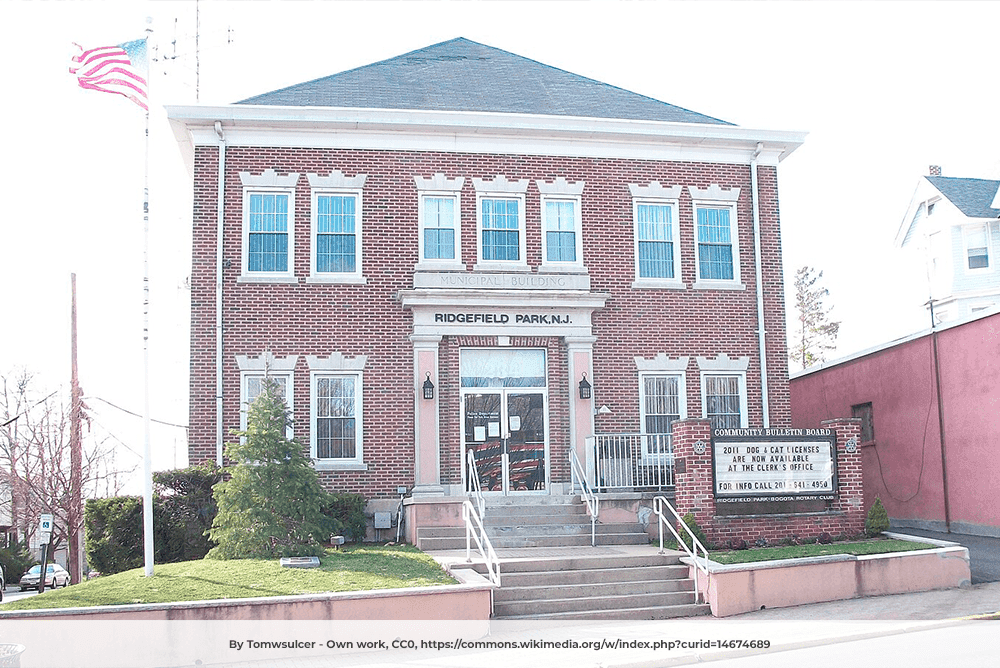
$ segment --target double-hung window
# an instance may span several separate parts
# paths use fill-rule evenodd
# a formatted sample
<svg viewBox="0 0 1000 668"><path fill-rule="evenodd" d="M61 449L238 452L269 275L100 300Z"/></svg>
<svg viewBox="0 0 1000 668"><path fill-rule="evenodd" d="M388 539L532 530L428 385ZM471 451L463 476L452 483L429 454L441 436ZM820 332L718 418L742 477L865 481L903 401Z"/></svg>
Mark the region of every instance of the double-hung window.
<svg viewBox="0 0 1000 668"><path fill-rule="evenodd" d="M525 193L528 183L527 179L515 182L508 182L505 177L501 176L491 182L486 182L480 179L473 179L477 189L478 247L478 266L527 269L525 241Z"/></svg>
<svg viewBox="0 0 1000 668"><path fill-rule="evenodd" d="M548 199L543 201L544 234L543 238L544 254L544 264L553 264L575 265L580 263L579 244L580 240L579 227L579 202L572 200L562 200Z"/></svg>
<svg viewBox="0 0 1000 668"><path fill-rule="evenodd" d="M461 211L460 192L464 183L464 178L449 179L442 173L437 173L431 178L414 177L419 197L418 217L419 221L419 265L423 268L440 270L445 269L464 269L461 263Z"/></svg>
<svg viewBox="0 0 1000 668"><path fill-rule="evenodd" d="M680 374L645 374L641 376L640 395L642 430L645 435L643 445L643 457L655 459L672 453L671 426L674 421L681 419L686 414L685 405L684 376Z"/></svg>
<svg viewBox="0 0 1000 668"><path fill-rule="evenodd" d="M990 266L989 226L984 224L964 228L964 241L966 253L967 269L971 271L980 270L988 270Z"/></svg>
<svg viewBox="0 0 1000 668"><path fill-rule="evenodd" d="M682 186L664 187L657 181L653 181L647 186L631 184L634 246L635 280L632 287L671 288L682 288L680 257L678 204Z"/></svg>
<svg viewBox="0 0 1000 668"><path fill-rule="evenodd" d="M483 262L522 262L523 228L523 203L521 199L502 197L482 197L480 201L481 247L482 258Z"/></svg>
<svg viewBox="0 0 1000 668"><path fill-rule="evenodd" d="M705 409L705 417L710 421L712 429L733 428L740 428L743 424L741 376L737 375L706 374L703 378Z"/></svg>
<svg viewBox="0 0 1000 668"><path fill-rule="evenodd" d="M677 255L676 208L672 203L635 202L635 223L637 267L637 278L642 279L679 279L677 268Z"/></svg>
<svg viewBox="0 0 1000 668"><path fill-rule="evenodd" d="M293 378L298 356L278 358L267 352L258 357L236 356L237 364L240 369L241 389L240 418L240 429L245 430L247 426L247 416L250 405L265 389L268 382L273 383L277 392L284 399L289 411L290 416L293 412ZM289 438L293 438L293 426L288 424L285 435Z"/></svg>
<svg viewBox="0 0 1000 668"><path fill-rule="evenodd" d="M366 469L363 458L363 369L366 359L363 355L353 359L334 354L327 358L307 356L310 372L310 454L318 470L329 470Z"/></svg>
<svg viewBox="0 0 1000 668"><path fill-rule="evenodd" d="M706 189L689 187L693 202L695 231L696 288L744 288L740 281L740 260L736 204L740 192L740 188L724 189L715 184Z"/></svg>
<svg viewBox="0 0 1000 668"><path fill-rule="evenodd" d="M310 282L363 282L362 263L362 187L367 176L346 177L335 169L329 176L307 175L312 188L311 207L311 225Z"/></svg>
<svg viewBox="0 0 1000 668"><path fill-rule="evenodd" d="M291 227L290 212L290 195L285 193L263 192L252 192L248 194L247 269L248 273L288 273L290 264L289 252Z"/></svg>
<svg viewBox="0 0 1000 668"><path fill-rule="evenodd" d="M701 206L696 209L697 217L697 242L698 274L699 280L733 281L735 269L733 248L734 244L730 216L731 210L727 208Z"/></svg>
<svg viewBox="0 0 1000 668"><path fill-rule="evenodd" d="M563 177L557 177L551 184L541 180L535 180L541 197L542 241L542 261L541 270L568 271L583 271L581 197L585 185L585 181L569 182Z"/></svg>
<svg viewBox="0 0 1000 668"><path fill-rule="evenodd" d="M298 179L298 174L279 175L273 170L268 169L258 176L245 172L240 173L243 189L242 270L240 279L251 281L294 281L294 215L295 185Z"/></svg>
<svg viewBox="0 0 1000 668"><path fill-rule="evenodd" d="M359 417L358 404L358 378L353 375L318 375L314 378L316 407L315 422L316 458L323 460L354 460L358 458L359 447L358 434Z"/></svg>
<svg viewBox="0 0 1000 668"><path fill-rule="evenodd" d="M702 357L696 358L701 372L702 416L709 420L713 429L730 428L743 428L748 427L746 377L746 373L749 363L749 357L729 358L727 354L721 353L714 359Z"/></svg>

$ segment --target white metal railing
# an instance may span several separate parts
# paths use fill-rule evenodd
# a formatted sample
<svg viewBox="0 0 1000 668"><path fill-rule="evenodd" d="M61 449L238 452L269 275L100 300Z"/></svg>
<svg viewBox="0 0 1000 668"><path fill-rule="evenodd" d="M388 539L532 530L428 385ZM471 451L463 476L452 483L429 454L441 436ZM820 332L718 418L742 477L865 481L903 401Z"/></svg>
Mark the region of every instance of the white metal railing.
<svg viewBox="0 0 1000 668"><path fill-rule="evenodd" d="M466 487L467 495L475 499L480 517L483 517L485 512L485 499L483 495L477 467L475 459L475 452L471 449L467 451L467 485Z"/></svg>
<svg viewBox="0 0 1000 668"><path fill-rule="evenodd" d="M469 496L475 499L475 505L469 497L463 502L462 515L466 528L466 561L471 564L471 546L474 541L484 561L490 581L497 587L501 586L500 566L499 559L487 535L482 521L485 511L485 501L483 497L473 450L468 450L468 478L467 491Z"/></svg>
<svg viewBox="0 0 1000 668"><path fill-rule="evenodd" d="M706 592L710 582L710 571L708 567L709 560L707 550L704 546L694 535L690 529L667 499L662 496L656 496L653 500L653 512L658 516L660 552L664 552L663 541L663 526L666 525L677 541L678 549L683 549L692 560L696 567L694 574L695 593L697 602L700 595L698 580L698 572L701 571L706 576ZM691 547L683 540L673 525L663 513L663 506L667 507L679 526L683 528L690 540ZM703 556L699 558L699 553ZM706 600L702 596L702 601ZM699 562L700 558L704 561Z"/></svg>
<svg viewBox="0 0 1000 668"><path fill-rule="evenodd" d="M642 488L660 490L671 488L674 484L672 436L668 434L615 433L594 435L596 471L596 489L603 491L622 489L634 490Z"/></svg>
<svg viewBox="0 0 1000 668"><path fill-rule="evenodd" d="M591 518L592 528L592 546L596 546L596 524L599 512L599 500L587 481L587 477L574 449L569 449L569 456L571 472L571 484L574 491L579 486L583 500L585 501Z"/></svg>

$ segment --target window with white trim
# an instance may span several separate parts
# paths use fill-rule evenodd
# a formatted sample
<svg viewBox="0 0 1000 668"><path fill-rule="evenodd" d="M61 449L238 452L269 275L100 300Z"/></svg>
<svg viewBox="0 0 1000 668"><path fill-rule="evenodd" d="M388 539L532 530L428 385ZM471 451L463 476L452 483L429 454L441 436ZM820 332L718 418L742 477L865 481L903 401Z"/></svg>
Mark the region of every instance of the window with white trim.
<svg viewBox="0 0 1000 668"><path fill-rule="evenodd" d="M637 279L679 279L677 243L678 237L677 207L675 203L639 201L634 201L634 209Z"/></svg>
<svg viewBox="0 0 1000 668"><path fill-rule="evenodd" d="M966 256L966 268L971 271L988 270L990 266L990 249L988 229L988 224L963 227L963 233Z"/></svg>
<svg viewBox="0 0 1000 668"><path fill-rule="evenodd" d="M710 421L712 428L744 428L748 427L747 404L746 373L749 363L749 357L730 358L726 353L720 353L716 358L696 357L701 375L702 416Z"/></svg>
<svg viewBox="0 0 1000 668"><path fill-rule="evenodd" d="M696 288L744 288L740 281L740 259L736 203L740 192L740 188L724 189L714 183L707 190L688 186L693 202L695 232Z"/></svg>
<svg viewBox="0 0 1000 668"><path fill-rule="evenodd" d="M460 258L459 244L460 240L459 205L458 196L450 194L420 193L420 257L422 262L433 263L457 263Z"/></svg>
<svg viewBox="0 0 1000 668"><path fill-rule="evenodd" d="M347 460L360 460L360 444L358 436L360 419L359 398L360 377L356 375L324 375L314 375L316 451L315 458L320 459Z"/></svg>
<svg viewBox="0 0 1000 668"><path fill-rule="evenodd" d="M473 179L477 191L478 265L527 269L525 230L525 193L528 183L528 179L512 182L502 175L490 182L479 179Z"/></svg>
<svg viewBox="0 0 1000 668"><path fill-rule="evenodd" d="M247 426L247 413L250 405L263 391L267 379L273 381L288 407L289 415L293 415L293 387L294 369L299 356L275 357L269 351L257 357L236 355L237 365L240 369L240 430L245 430ZM285 434L289 438L293 438L293 426L289 424Z"/></svg>
<svg viewBox="0 0 1000 668"><path fill-rule="evenodd" d="M246 172L240 172L243 189L242 275L243 279L280 280L294 279L294 211L295 185L299 176L296 172L283 176L270 169L257 176Z"/></svg>
<svg viewBox="0 0 1000 668"><path fill-rule="evenodd" d="M362 261L363 236L362 187L367 177L363 174L347 177L337 170L333 170L329 176L321 176L311 173L307 175L311 188L310 282L363 282Z"/></svg>
<svg viewBox="0 0 1000 668"><path fill-rule="evenodd" d="M643 442L643 458L654 458L672 453L671 434L672 422L686 417L685 379L683 374L641 374L640 379L640 406L642 432L647 435Z"/></svg>
<svg viewBox="0 0 1000 668"><path fill-rule="evenodd" d="M735 245L735 236L731 219L732 208L728 207L719 207L699 205L695 207L697 236L697 247L696 251L698 279L702 281L737 281L738 266L736 261L738 257L734 251Z"/></svg>
<svg viewBox="0 0 1000 668"><path fill-rule="evenodd" d="M554 199L542 198L543 226L543 264L582 265L582 259L580 226L580 210L579 201L572 199Z"/></svg>
<svg viewBox="0 0 1000 668"><path fill-rule="evenodd" d="M633 287L682 288L679 244L679 227L678 204L682 186L664 186L653 180L649 185L629 184L633 205L633 221L635 276Z"/></svg>
<svg viewBox="0 0 1000 668"><path fill-rule="evenodd" d="M346 358L339 354L335 353L327 358L307 356L310 372L310 454L317 470L366 470L363 457L363 369L367 357Z"/></svg>
<svg viewBox="0 0 1000 668"><path fill-rule="evenodd" d="M704 417L709 420L713 429L746 427L744 379L743 374L703 374L702 381L703 389Z"/></svg>
<svg viewBox="0 0 1000 668"><path fill-rule="evenodd" d="M418 191L419 249L419 265L426 269L463 269L461 243L461 202L460 193L465 181L464 177L448 178L442 173L436 173L432 178L414 177L416 187Z"/></svg>

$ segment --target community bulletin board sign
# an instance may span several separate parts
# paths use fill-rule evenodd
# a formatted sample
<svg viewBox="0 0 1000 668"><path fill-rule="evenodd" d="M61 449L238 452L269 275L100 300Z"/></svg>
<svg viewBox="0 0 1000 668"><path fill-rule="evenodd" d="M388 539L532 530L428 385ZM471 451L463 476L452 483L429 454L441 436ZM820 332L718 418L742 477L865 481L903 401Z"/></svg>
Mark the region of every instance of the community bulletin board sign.
<svg viewBox="0 0 1000 668"><path fill-rule="evenodd" d="M837 494L836 435L832 429L746 428L740 429L713 429L712 448L714 476L714 493L717 503L796 501L802 499L833 500Z"/></svg>

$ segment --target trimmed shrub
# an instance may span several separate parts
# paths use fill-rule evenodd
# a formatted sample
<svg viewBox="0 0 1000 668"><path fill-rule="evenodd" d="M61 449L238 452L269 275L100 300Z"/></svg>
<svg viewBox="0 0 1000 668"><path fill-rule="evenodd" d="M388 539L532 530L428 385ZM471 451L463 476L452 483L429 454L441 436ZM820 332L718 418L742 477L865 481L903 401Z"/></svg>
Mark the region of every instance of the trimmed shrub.
<svg viewBox="0 0 1000 668"><path fill-rule="evenodd" d="M328 496L321 486L316 472L300 444L285 435L290 419L289 410L274 381L266 378L263 392L249 405L246 430L238 433L240 441L226 445L227 459L238 463L226 469L229 478L215 485L213 494L219 508L208 535L217 544L205 556L220 559L259 558L263 559L298 556L321 556L326 553L322 545L329 539L331 523L321 510Z"/></svg>
<svg viewBox="0 0 1000 668"><path fill-rule="evenodd" d="M153 473L153 479L162 505L164 520L170 524L168 552L170 561L185 561L203 558L214 545L207 535L218 510L213 495L213 486L223 480L223 470L210 460L198 465L182 469Z"/></svg>
<svg viewBox="0 0 1000 668"><path fill-rule="evenodd" d="M366 519L364 511L366 500L363 495L351 493L330 493L323 505L322 512L329 520L329 535L344 535L346 539L359 542L364 540L366 533Z"/></svg>
<svg viewBox="0 0 1000 668"><path fill-rule="evenodd" d="M869 537L874 537L879 535L890 528L890 522L886 511L879 497L876 497L867 515L865 525L865 534Z"/></svg>
<svg viewBox="0 0 1000 668"><path fill-rule="evenodd" d="M143 499L136 495L103 499L88 499L85 505L85 545L88 566L104 574L111 574L144 566ZM174 530L160 498L153 497L153 530L154 560L159 563L177 561L175 547L177 540L171 534Z"/></svg>
<svg viewBox="0 0 1000 668"><path fill-rule="evenodd" d="M833 537L827 532L822 532L816 537L816 542L820 544L831 544L833 541Z"/></svg>
<svg viewBox="0 0 1000 668"><path fill-rule="evenodd" d="M682 517L683 522L685 523L695 537L706 549L710 548L709 541L697 523L693 514L689 512ZM693 549L687 531L679 530L682 541L689 549Z"/></svg>

